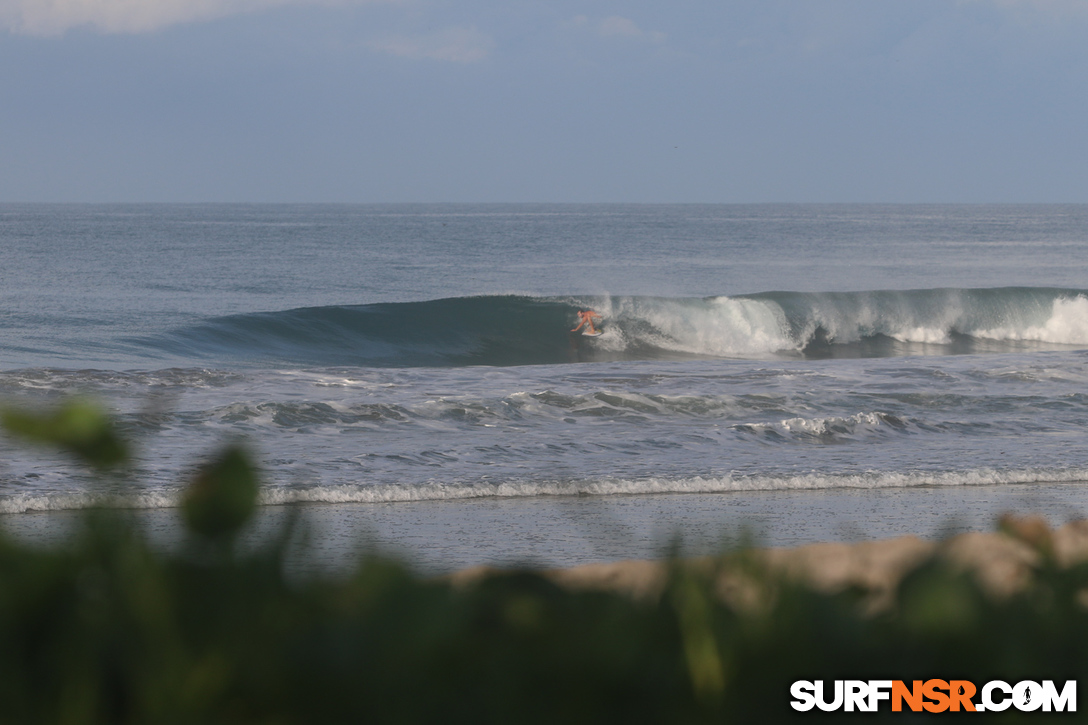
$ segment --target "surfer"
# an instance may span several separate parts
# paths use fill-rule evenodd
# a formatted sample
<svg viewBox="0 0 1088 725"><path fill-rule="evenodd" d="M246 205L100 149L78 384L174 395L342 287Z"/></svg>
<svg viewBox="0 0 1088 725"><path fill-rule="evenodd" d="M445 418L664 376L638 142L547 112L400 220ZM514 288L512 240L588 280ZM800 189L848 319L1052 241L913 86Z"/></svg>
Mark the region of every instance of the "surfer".
<svg viewBox="0 0 1088 725"><path fill-rule="evenodd" d="M579 324L570 331L575 333L583 327L587 327L584 334L591 335L596 335L597 331L594 325L595 321L599 322L603 318L599 314L591 310L580 310L576 313L579 319Z"/></svg>

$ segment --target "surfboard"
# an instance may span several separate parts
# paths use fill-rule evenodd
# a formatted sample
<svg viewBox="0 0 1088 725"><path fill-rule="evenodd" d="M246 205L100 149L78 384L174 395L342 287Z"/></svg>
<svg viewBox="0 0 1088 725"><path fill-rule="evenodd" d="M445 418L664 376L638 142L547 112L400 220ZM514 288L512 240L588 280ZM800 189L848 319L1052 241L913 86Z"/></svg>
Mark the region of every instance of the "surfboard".
<svg viewBox="0 0 1088 725"><path fill-rule="evenodd" d="M582 332L582 336L596 338L594 337L599 337L604 333L599 330L591 333L587 331Z"/></svg>

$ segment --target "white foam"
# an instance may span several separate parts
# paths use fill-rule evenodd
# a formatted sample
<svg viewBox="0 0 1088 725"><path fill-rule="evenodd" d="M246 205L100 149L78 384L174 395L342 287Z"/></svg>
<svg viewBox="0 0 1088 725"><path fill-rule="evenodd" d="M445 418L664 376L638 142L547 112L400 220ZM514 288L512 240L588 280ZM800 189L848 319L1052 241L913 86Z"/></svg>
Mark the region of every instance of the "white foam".
<svg viewBox="0 0 1088 725"><path fill-rule="evenodd" d="M831 438L842 435L853 435L867 431L882 431L891 428L903 429L907 425L890 414L878 412L862 412L851 416L841 417L821 417L809 418L797 417L770 423L737 424L732 427L737 430L760 432L773 432L789 436L808 438Z"/></svg>
<svg viewBox="0 0 1088 725"><path fill-rule="evenodd" d="M768 476L745 476L697 477L674 479L653 477L642 479L603 479L586 481L510 482L487 484L456 484L417 486L338 486L303 489L268 489L261 500L269 505L302 502L349 503L376 503L436 500L459 500L475 498L590 495L597 496L671 493L717 493L767 491L835 489L876 489L927 486L969 486L1088 481L1088 469L1040 470L1001 470L985 468L961 472L867 472L859 474L806 474L782 477Z"/></svg>
<svg viewBox="0 0 1088 725"><path fill-rule="evenodd" d="M606 305L606 319L618 320L625 332L615 331L609 340L607 334L601 338L611 350L621 346L642 345L681 353L724 357L763 355L797 348L797 343L790 337L785 316L780 306L772 301L718 297L708 300L696 300L649 298L611 298Z"/></svg>
<svg viewBox="0 0 1088 725"><path fill-rule="evenodd" d="M261 505L279 505L299 503L386 503L497 498L517 498L585 495L598 496L693 493L733 493L738 492L840 489L878 489L929 486L979 486L1005 484L1088 482L1088 468L1005 470L982 468L972 470L949 472L892 472L870 471L854 474L802 474L791 476L754 476L734 475L679 478L650 477L639 479L606 479L563 481L404 485L338 485L303 488L270 487L263 489L260 500ZM180 491L163 490L129 497L69 494L16 495L0 498L0 513L4 514L93 508L97 507L143 509L177 507Z"/></svg>
<svg viewBox="0 0 1088 725"><path fill-rule="evenodd" d="M888 292L855 293L846 295L814 294L810 296L809 320L802 334L805 341L811 338L819 327L824 330L828 339L836 343L856 343L865 337L881 334L903 342L933 344L948 344L951 340L950 333L965 317L963 300L957 290L935 290L930 294L934 304L921 306L904 293Z"/></svg>
<svg viewBox="0 0 1088 725"><path fill-rule="evenodd" d="M1050 316L1043 325L1033 325L1019 328L1010 326L976 331L971 334L977 337L999 340L1022 340L1075 345L1088 344L1088 297L1078 295L1072 298L1058 298L1053 301Z"/></svg>
<svg viewBox="0 0 1088 725"><path fill-rule="evenodd" d="M120 509L145 509L172 508L177 506L180 493L176 491L158 491L128 496L99 494L90 492L23 494L0 497L0 514L17 514L21 513L99 508Z"/></svg>
<svg viewBox="0 0 1088 725"><path fill-rule="evenodd" d="M1083 295L1055 298L1048 308L1045 303L1010 295L982 301L970 296L971 290L932 290L924 295L890 292L807 295L793 330L781 305L774 300L722 297L706 299L684 299L625 297L604 298L595 302L609 322L597 343L599 349L615 351L641 347L717 357L757 357L801 349L821 330L832 343L854 343L874 335L884 335L905 343L950 345L955 333L1002 341L1035 341L1063 344L1088 344L1088 299Z"/></svg>
<svg viewBox="0 0 1088 725"><path fill-rule="evenodd" d="M902 342L930 344L949 344L951 341L950 331L946 329L922 326L908 328L892 331L889 336Z"/></svg>

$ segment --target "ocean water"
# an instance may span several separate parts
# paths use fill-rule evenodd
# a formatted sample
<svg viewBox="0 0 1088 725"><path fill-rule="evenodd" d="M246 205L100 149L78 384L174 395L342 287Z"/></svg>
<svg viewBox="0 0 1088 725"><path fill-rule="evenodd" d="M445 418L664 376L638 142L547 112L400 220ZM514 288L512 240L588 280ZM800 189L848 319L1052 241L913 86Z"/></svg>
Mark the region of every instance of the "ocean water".
<svg viewBox="0 0 1088 725"><path fill-rule="evenodd" d="M1088 476L1088 206L654 205L0 205L0 400L37 407L71 394L91 395L113 411L140 451L135 474L122 490L129 506L168 511L195 461L228 439L243 436L263 464L265 504L326 503L361 516L420 515L419 502L479 502L493 510L530 512L555 503L584 510L642 502L642 517L682 535L687 520L757 507L765 517L789 508L776 544L809 517L835 517L813 502L837 501L841 516L864 530L888 499L902 528L933 506L926 493L938 491L944 505L1026 493L1060 501L1050 510L1083 516ZM0 441L0 512L12 517L108 504L121 489L97 482L62 457ZM418 523L410 535L438 547L458 521L489 528L490 562L529 536L546 560L555 516L519 513L517 531L496 534L497 521L448 506L428 508L448 529ZM578 308L602 314L602 337L571 335Z"/></svg>

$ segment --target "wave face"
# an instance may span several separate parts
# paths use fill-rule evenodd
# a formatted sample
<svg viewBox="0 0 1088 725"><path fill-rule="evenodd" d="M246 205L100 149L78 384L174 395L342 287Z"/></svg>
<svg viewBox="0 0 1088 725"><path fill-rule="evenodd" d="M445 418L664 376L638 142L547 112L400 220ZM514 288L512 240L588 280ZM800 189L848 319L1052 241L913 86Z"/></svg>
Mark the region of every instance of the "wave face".
<svg viewBox="0 0 1088 725"><path fill-rule="evenodd" d="M984 289L948 289L830 293L777 292L703 298L675 298L628 296L540 298L508 295L453 298L419 302L317 307L220 317L139 342L162 352L203 359L269 361L316 365L360 365L378 367L443 367L473 365L502 366L612 360L661 360L691 358L882 357L910 354L950 354L1045 349L1051 347L1088 346L1088 290L1012 287ZM578 308L590 307L602 314L604 335L591 339L567 332L575 323Z"/></svg>

